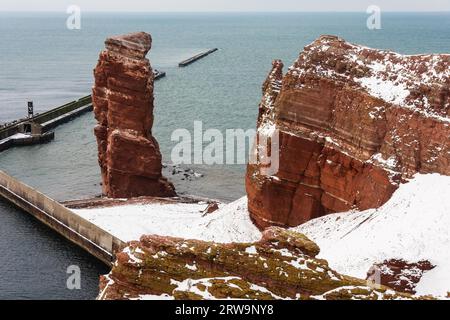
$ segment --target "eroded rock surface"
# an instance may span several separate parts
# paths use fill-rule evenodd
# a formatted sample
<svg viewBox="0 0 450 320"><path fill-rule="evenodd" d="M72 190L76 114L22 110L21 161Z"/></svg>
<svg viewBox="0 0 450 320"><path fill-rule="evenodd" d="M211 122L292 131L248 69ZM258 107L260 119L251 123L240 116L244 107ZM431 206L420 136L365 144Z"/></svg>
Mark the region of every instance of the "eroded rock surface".
<svg viewBox="0 0 450 320"><path fill-rule="evenodd" d="M141 196L175 196L174 186L162 176L162 166L161 155L157 141L152 135L153 115L153 92L154 76L149 60L145 58L151 47L152 38L149 34L141 32L108 38L105 43L106 49L100 53L99 60L94 72L95 78L95 84L93 88L93 101L95 116L98 122L95 131L98 144L99 162L101 168L103 184L103 191L106 196L114 198L127 198Z"/></svg>
<svg viewBox="0 0 450 320"><path fill-rule="evenodd" d="M391 259L374 265L368 272L368 279L372 280L376 283L382 284L391 288L399 292L403 292L412 294L416 294L415 288L422 278L425 272L432 270L434 267L428 260L423 260L416 263L409 263L400 259Z"/></svg>
<svg viewBox="0 0 450 320"><path fill-rule="evenodd" d="M126 248L117 256L117 260L110 274L101 278L99 299L148 299L152 298L183 299L224 299L228 298L247 299L342 299L354 298L359 299L410 299L409 295L397 293L385 287L375 289L368 286L366 281L344 276L331 269L326 261L316 258L320 247L301 234L274 227L266 230L258 243L223 244L158 236L143 236L140 241L130 242Z"/></svg>
<svg viewBox="0 0 450 320"><path fill-rule="evenodd" d="M309 220L333 212L343 212L355 208L363 210L378 207L385 203L400 184L416 172L450 175L450 55L426 55L404 56L393 52L378 50L351 44L338 37L322 36L304 49L297 60L283 77L282 61L274 61L272 70L263 86L263 98L260 105L258 123L259 135L271 135L279 131L280 150L279 169L276 174L269 176L262 173L262 164L250 164L247 171L246 186L249 202L249 210L255 223L262 228L273 225L286 226L296 226Z"/></svg>

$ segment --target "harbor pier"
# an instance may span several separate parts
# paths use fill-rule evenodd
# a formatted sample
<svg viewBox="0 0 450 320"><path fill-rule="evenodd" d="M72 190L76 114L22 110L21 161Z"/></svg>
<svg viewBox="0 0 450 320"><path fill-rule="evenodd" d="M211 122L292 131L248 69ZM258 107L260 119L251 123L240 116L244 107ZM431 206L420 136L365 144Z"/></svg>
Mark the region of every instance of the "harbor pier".
<svg viewBox="0 0 450 320"><path fill-rule="evenodd" d="M4 172L0 170L0 197L8 201L20 209L26 212L52 229L70 241L74 243L95 257L111 267L115 259L115 254L124 246L124 242L109 233L91 222L81 217L60 203L54 200L35 189L10 176Z"/></svg>
<svg viewBox="0 0 450 320"><path fill-rule="evenodd" d="M0 128L0 152L15 146L38 144L48 142L54 139L54 134L51 130L60 125L80 116L85 113L93 110L91 94L89 95L68 103L43 113L31 116L25 119L17 120Z"/></svg>
<svg viewBox="0 0 450 320"><path fill-rule="evenodd" d="M196 55L179 63L179 67L185 67L215 52L218 51L218 48L214 48L202 53Z"/></svg>

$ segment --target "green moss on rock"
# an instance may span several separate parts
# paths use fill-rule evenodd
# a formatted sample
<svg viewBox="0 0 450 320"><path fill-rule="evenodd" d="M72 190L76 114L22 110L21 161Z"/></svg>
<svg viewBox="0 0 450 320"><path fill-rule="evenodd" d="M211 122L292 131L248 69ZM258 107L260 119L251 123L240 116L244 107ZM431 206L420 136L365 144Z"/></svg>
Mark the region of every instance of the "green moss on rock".
<svg viewBox="0 0 450 320"><path fill-rule="evenodd" d="M321 249L304 235L280 228L273 227L266 230L259 242L251 243L218 244L209 242L157 236L143 236L140 241L130 242L125 250L118 255L117 262L108 277L109 281L104 281L103 290L106 294L98 297L104 299L139 297L144 294L160 295L167 294L177 299L275 299L390 299L398 297L408 298L385 288L368 289L366 281L342 275L331 269L326 260L316 258Z"/></svg>

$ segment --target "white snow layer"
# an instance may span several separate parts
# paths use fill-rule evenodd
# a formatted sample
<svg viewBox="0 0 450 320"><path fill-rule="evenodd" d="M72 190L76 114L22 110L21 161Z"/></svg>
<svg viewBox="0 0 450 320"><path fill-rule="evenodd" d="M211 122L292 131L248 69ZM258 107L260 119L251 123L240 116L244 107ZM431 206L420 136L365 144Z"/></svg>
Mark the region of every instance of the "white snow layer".
<svg viewBox="0 0 450 320"><path fill-rule="evenodd" d="M227 205L221 205L220 209L203 217L203 212L208 204L173 203L167 204L156 203L148 204L126 205L101 208L73 210L79 215L106 230L123 241L139 240L142 235L150 235L155 234L159 235L218 242L219 243L242 242L254 242L260 239L261 234L251 221L247 209L247 198L245 197Z"/></svg>
<svg viewBox="0 0 450 320"><path fill-rule="evenodd" d="M360 278L365 278L370 267L375 263L380 263L387 259L402 259L410 263L427 260L437 267L426 273L416 288L417 294L422 295L431 294L445 297L450 290L450 203L449 199L450 189L450 177L437 174L422 175L418 173L411 181L400 186L391 199L379 209L372 209L361 212L353 211L325 216L311 221L292 229L306 235L318 244L321 249L319 257L328 260L330 267L341 273Z"/></svg>

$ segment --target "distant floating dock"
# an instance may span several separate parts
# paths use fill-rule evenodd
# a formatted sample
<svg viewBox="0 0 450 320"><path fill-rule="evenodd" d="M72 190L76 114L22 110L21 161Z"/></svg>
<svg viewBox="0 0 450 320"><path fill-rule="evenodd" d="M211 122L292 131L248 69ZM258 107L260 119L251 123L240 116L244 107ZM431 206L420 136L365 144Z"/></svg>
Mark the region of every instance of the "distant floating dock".
<svg viewBox="0 0 450 320"><path fill-rule="evenodd" d="M218 48L214 48L202 53L196 55L179 63L179 67L185 67L215 52L218 51Z"/></svg>

